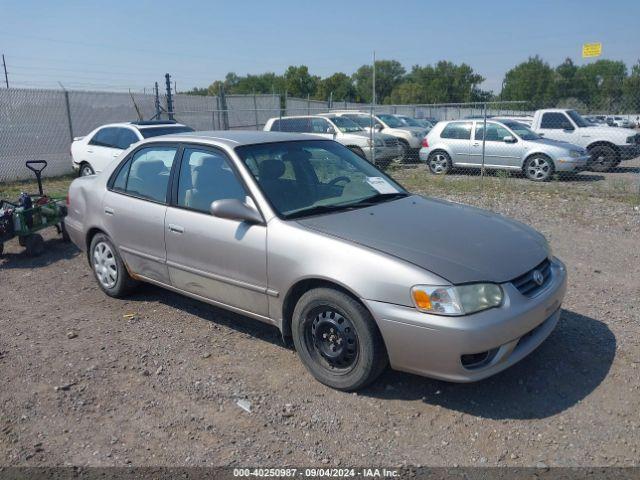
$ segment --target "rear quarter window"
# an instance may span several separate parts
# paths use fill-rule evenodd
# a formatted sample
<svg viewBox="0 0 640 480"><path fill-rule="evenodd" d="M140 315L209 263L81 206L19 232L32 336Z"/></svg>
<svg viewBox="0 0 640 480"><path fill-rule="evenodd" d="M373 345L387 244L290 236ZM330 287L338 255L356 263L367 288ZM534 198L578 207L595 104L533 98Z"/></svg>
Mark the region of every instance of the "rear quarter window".
<svg viewBox="0 0 640 480"><path fill-rule="evenodd" d="M466 122L464 123L451 123L445 126L440 135L441 138L456 139L463 139L468 140L471 136L471 122Z"/></svg>

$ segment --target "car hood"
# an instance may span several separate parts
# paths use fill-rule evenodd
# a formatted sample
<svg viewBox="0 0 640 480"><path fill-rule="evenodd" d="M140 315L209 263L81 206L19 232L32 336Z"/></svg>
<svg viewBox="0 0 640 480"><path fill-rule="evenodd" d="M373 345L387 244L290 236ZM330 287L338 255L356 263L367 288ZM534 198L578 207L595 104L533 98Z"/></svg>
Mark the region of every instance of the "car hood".
<svg viewBox="0 0 640 480"><path fill-rule="evenodd" d="M543 138L535 140L526 140L525 142L529 143L533 145L542 145L570 150L584 151L586 155L586 151L584 148L566 141L549 139Z"/></svg>
<svg viewBox="0 0 640 480"><path fill-rule="evenodd" d="M484 281L500 283L512 280L536 266L548 256L546 241L543 236L531 228L502 216L472 207L418 196L410 196L405 198L354 210L315 216L298 220L299 224L307 228L380 251L416 265L440 276L454 284Z"/></svg>

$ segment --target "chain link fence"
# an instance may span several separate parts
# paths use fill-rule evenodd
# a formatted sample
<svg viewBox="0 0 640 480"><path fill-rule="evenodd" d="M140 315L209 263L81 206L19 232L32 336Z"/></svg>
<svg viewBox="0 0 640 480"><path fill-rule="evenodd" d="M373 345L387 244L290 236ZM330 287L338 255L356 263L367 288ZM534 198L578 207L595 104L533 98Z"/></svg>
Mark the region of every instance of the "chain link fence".
<svg viewBox="0 0 640 480"><path fill-rule="evenodd" d="M640 112L640 105L625 105L624 113L601 111L580 113L570 109L535 110L526 102L501 102L418 105L372 105L347 102L328 102L277 95L241 95L199 96L179 94L173 96L174 119L199 131L240 129L285 131L314 134L340 142L358 154L386 169L400 180L410 183L421 182L425 187L465 192L479 189L496 195L511 190L530 190L616 198L636 204L640 202ZM102 92L0 89L0 181L28 178L30 173L23 165L27 159L43 159L50 162L45 174L53 176L71 173L70 143L74 137L85 135L100 125L156 116L155 95ZM168 118L166 110L159 118Z"/></svg>

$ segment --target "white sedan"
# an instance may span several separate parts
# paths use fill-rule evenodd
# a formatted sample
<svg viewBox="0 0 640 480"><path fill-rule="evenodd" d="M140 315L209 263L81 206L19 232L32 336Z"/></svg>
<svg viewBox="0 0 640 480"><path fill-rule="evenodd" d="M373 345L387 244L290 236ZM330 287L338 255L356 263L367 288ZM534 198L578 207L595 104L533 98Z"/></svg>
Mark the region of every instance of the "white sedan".
<svg viewBox="0 0 640 480"><path fill-rule="evenodd" d="M170 134L174 134L195 131L190 127L171 121L141 121L137 122L129 122L108 124L97 128L85 136L74 138L71 149L73 168L81 176L93 175L100 172L131 145L146 138Z"/></svg>

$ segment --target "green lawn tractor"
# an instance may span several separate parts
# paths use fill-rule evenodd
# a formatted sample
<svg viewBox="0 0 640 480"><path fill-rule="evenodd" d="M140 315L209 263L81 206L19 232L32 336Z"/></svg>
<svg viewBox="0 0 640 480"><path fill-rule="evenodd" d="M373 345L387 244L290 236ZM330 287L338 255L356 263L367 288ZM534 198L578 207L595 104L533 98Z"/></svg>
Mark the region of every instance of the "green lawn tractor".
<svg viewBox="0 0 640 480"><path fill-rule="evenodd" d="M55 228L65 241L68 241L68 236L65 230L63 220L67 213L67 209L65 199L49 197L43 193L41 174L48 164L43 160L32 160L26 162L26 167L33 171L36 177L38 185L38 194L21 193L16 202L4 199L0 200L0 256L4 250L4 243L17 236L21 246L25 247L28 256L39 256L44 250L45 245L43 238L38 232L46 228Z"/></svg>

